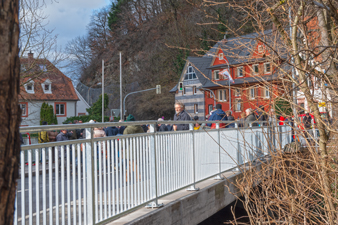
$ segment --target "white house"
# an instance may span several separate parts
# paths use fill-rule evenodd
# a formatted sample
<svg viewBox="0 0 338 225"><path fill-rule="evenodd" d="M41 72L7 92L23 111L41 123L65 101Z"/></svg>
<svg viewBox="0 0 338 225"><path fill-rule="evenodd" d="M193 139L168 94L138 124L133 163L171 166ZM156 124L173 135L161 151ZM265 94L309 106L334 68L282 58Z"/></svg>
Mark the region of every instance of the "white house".
<svg viewBox="0 0 338 225"><path fill-rule="evenodd" d="M21 126L36 126L40 124L40 111L43 101L53 106L54 112L57 117L58 124L62 124L66 119L68 117L78 115L78 109L77 104L79 98L72 83L71 79L67 77L49 61L45 59L33 59L33 53L29 53L27 58L20 58L21 66L20 93L19 100L20 107L22 108L22 119Z"/></svg>

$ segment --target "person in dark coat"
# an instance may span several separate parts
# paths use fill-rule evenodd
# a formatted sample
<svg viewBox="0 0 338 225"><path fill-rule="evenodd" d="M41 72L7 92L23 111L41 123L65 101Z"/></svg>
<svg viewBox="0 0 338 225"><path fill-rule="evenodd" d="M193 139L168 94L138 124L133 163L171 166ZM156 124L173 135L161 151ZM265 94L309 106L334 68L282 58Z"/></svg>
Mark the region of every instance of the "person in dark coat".
<svg viewBox="0 0 338 225"><path fill-rule="evenodd" d="M105 130L106 136L116 136L118 132L118 128L115 126L111 126L113 127L107 127ZM114 121L110 119L109 123L110 122L112 122Z"/></svg>
<svg viewBox="0 0 338 225"><path fill-rule="evenodd" d="M228 122L229 120L227 127L228 128L234 128L235 126L235 122L234 124L235 120L233 116L232 115L232 114L230 110L226 112L227 118Z"/></svg>
<svg viewBox="0 0 338 225"><path fill-rule="evenodd" d="M168 127L164 124L158 124L157 131L160 132L168 131ZM165 121L161 118L159 118L158 121Z"/></svg>
<svg viewBox="0 0 338 225"><path fill-rule="evenodd" d="M182 103L176 103L175 106L175 112L176 112L174 116L174 121L190 121L191 119L191 118L188 114L184 109L184 104ZM189 124L174 124L173 126L173 130L176 131L185 130L189 130Z"/></svg>
<svg viewBox="0 0 338 225"><path fill-rule="evenodd" d="M217 104L216 107L216 109L209 118L208 121L226 121L227 119L226 113L222 110L222 106L221 104ZM211 126L211 128L216 128L216 124L214 124L208 123L207 126ZM226 125L222 123L220 124L220 128L224 128Z"/></svg>
<svg viewBox="0 0 338 225"><path fill-rule="evenodd" d="M310 129L312 124L312 118L309 113L305 113L307 114L303 117L303 122L305 129Z"/></svg>

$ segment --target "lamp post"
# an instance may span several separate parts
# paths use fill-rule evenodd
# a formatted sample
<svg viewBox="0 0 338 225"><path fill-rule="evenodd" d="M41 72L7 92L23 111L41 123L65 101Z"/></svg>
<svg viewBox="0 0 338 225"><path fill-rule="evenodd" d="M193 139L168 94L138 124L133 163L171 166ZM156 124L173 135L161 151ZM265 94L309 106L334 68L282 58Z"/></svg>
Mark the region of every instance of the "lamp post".
<svg viewBox="0 0 338 225"><path fill-rule="evenodd" d="M156 87L154 88L144 90L132 92L127 94L124 98L123 102L124 116L124 121L126 116L125 102L126 98L130 95L132 94L148 91L157 89L156 90L156 94L161 94L161 87L160 85L156 85Z"/></svg>
<svg viewBox="0 0 338 225"><path fill-rule="evenodd" d="M104 121L104 60L102 60L102 124Z"/></svg>

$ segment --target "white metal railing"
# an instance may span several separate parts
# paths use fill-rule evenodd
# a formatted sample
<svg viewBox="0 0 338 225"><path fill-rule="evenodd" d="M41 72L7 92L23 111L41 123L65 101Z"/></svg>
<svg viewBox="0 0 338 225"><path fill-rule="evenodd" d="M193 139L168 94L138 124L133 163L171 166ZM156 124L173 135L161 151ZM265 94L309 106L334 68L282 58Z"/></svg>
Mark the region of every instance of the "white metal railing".
<svg viewBox="0 0 338 225"><path fill-rule="evenodd" d="M156 132L157 122L151 121L142 121L138 122L104 123L46 126L21 128L21 133L68 129L86 129L86 139L30 145L23 145L20 154L20 177L18 181L15 216L15 224L96 224L106 222L141 206L158 207L158 198L183 188L190 190L199 190L195 186L196 182L212 177L220 178L222 172L236 168L240 165L267 155L271 151L282 148L286 144L291 142L291 128L287 126L279 126L271 127L250 125L246 128L229 128L219 129L219 122L216 122L216 129L207 129L193 130L193 121L180 122L189 123L190 129L186 131ZM124 125L140 125L150 123L150 133L137 134L97 138L93 138L94 127L102 127ZM173 121L163 121L168 124Z"/></svg>

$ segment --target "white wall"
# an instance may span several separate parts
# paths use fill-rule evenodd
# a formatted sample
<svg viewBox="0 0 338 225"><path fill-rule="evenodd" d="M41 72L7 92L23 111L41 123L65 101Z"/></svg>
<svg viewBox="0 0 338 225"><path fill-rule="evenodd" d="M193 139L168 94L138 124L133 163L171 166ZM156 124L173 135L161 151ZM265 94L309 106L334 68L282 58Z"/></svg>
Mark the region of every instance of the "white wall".
<svg viewBox="0 0 338 225"><path fill-rule="evenodd" d="M86 113L84 114L88 115L88 112L85 110L90 107L89 105L84 99L79 92L75 89L77 95L79 99L79 101L77 101L77 115L79 115L79 113Z"/></svg>
<svg viewBox="0 0 338 225"><path fill-rule="evenodd" d="M22 117L22 120L21 125L24 126L39 126L40 124L40 112L43 101L28 101L28 117ZM65 117L57 117L58 123L58 124L62 124L66 119L67 117L71 117L76 115L76 101L56 101L59 102L64 102L66 103L66 107L67 113ZM54 101L47 101L48 104L53 106L54 109Z"/></svg>

